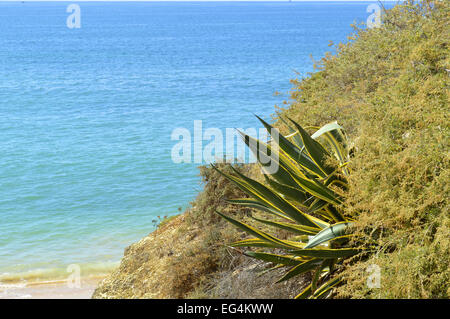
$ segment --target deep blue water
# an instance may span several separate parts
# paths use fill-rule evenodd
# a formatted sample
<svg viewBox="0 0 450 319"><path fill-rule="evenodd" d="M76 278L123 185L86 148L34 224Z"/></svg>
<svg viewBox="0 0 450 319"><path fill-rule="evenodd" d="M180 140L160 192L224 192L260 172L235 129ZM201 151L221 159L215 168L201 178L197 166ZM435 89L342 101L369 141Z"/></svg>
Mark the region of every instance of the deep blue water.
<svg viewBox="0 0 450 319"><path fill-rule="evenodd" d="M195 164L175 164L171 159L171 132L177 127L192 129L194 120L202 120L204 128L257 127L253 112L269 119L276 105L288 98L291 78L313 71L310 54L318 61L327 50L329 41L345 41L354 20L366 21L368 2L292 3L81 3L81 29L69 29L66 25L68 3L18 3L0 3L0 280L16 276L26 279L40 279L63 273L67 264L80 263L84 272L101 272L120 259L125 247L153 230L155 217L176 214L180 207L184 209L202 187ZM285 94L273 95L277 91Z"/></svg>

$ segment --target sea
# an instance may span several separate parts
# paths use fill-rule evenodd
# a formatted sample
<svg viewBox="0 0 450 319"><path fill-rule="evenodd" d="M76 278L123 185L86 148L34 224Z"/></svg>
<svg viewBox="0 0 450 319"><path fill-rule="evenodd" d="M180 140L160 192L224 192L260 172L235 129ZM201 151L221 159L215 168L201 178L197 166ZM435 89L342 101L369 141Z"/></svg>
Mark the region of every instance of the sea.
<svg viewBox="0 0 450 319"><path fill-rule="evenodd" d="M367 8L380 2L295 2L38 2L0 2L0 284L60 281L76 270L83 276L101 276L116 268L125 248L153 231L160 220L184 211L203 188L197 167L208 162L195 160L179 163L173 158L174 130L194 133L194 121L201 122L203 130L211 128L225 132L226 128L260 128L254 113L269 121L276 108L290 99L291 79L301 79L314 71L313 63L336 48L329 43L347 42L354 22L365 22L372 13Z"/></svg>

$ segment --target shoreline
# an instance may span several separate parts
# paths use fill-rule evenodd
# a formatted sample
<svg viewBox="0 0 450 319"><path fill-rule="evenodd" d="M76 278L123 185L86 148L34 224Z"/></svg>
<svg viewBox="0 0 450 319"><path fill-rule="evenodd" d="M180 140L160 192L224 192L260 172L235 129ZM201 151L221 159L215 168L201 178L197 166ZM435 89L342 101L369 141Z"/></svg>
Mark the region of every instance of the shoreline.
<svg viewBox="0 0 450 319"><path fill-rule="evenodd" d="M79 299L90 299L99 282L105 278L119 266L120 261L114 261L78 264L74 267L69 266L42 269L38 268L33 270L0 274L0 299ZM78 282L78 287L74 286Z"/></svg>
<svg viewBox="0 0 450 319"><path fill-rule="evenodd" d="M70 287L67 280L61 280L34 282L28 282L30 283L23 282L7 284L0 284L0 299L90 299L99 282L104 279L106 275L102 276L85 278L81 278L80 287Z"/></svg>

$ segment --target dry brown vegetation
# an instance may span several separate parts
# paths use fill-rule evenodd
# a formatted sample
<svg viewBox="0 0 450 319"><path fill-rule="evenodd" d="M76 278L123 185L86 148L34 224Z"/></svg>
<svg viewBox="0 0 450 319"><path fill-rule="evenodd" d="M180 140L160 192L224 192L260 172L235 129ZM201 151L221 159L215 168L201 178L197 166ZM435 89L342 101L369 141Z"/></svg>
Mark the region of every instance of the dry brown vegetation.
<svg viewBox="0 0 450 319"><path fill-rule="evenodd" d="M248 210L227 204L224 198L246 197L222 176L211 168L200 166L200 173L205 184L204 189L185 213L162 222L156 231L126 249L119 268L101 283L94 293L93 298L292 298L303 284L303 280L293 280L288 283L272 284L280 275L277 270L261 277L261 272L268 268L268 264L245 257L237 251L227 247L228 243L244 238L244 234L215 214L216 209L246 221ZM252 166L237 166L237 168L249 174ZM226 172L230 171L228 164L221 164L220 168ZM268 288L268 280L273 280Z"/></svg>

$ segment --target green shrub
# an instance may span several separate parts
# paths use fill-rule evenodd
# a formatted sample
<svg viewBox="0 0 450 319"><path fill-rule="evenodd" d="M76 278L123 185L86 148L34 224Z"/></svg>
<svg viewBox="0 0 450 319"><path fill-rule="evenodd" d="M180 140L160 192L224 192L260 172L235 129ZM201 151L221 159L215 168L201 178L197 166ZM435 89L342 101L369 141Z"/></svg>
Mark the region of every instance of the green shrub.
<svg viewBox="0 0 450 319"><path fill-rule="evenodd" d="M318 62L318 71L307 78L293 81L294 87L287 109L279 109L281 115L301 122L319 126L336 118L354 143L356 151L349 166L353 173L348 177L349 189L344 202L349 214L357 216L356 233L366 237L365 230L369 227L379 234L377 239L378 251L366 260L355 259L346 261L344 275L347 280L338 289L338 296L353 298L450 298L450 257L449 170L449 74L450 70L448 40L450 10L448 1L408 1L403 5L399 5L384 14L382 27L372 29L361 29L356 27L349 43L337 45L337 55L329 54ZM372 289L366 286L368 274L365 269L374 263L381 268L381 289ZM289 132L283 121L278 120L277 125L284 132Z"/></svg>

